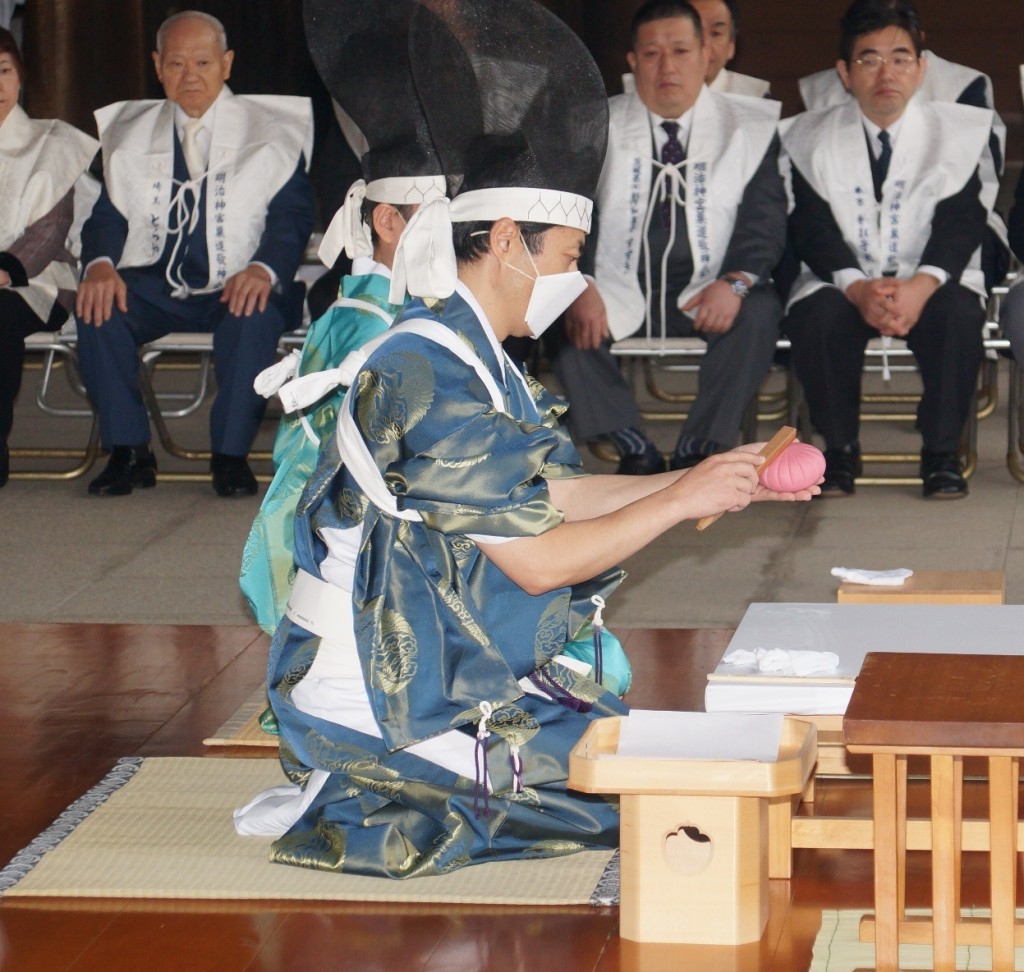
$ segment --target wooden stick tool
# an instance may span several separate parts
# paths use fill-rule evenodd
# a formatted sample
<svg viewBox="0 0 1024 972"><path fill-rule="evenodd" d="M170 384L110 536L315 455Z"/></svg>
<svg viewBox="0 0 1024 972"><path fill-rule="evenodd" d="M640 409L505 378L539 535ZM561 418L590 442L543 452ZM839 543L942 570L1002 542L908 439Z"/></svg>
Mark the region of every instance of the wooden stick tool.
<svg viewBox="0 0 1024 972"><path fill-rule="evenodd" d="M788 426L783 426L776 433L761 449L758 454L764 458L765 462L759 467L760 471L776 459L796 438L796 429ZM700 519L696 525L697 531L702 531L708 528L722 516L725 511Z"/></svg>

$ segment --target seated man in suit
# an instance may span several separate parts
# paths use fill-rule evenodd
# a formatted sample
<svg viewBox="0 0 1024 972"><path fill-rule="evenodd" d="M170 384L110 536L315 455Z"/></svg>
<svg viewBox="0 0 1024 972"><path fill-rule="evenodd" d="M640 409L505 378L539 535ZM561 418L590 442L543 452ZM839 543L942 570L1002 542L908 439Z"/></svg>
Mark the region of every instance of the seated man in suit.
<svg viewBox="0 0 1024 972"><path fill-rule="evenodd" d="M736 40L739 28L739 9L737 0L689 0L700 16L708 55L708 65L705 80L711 90L724 93L748 95L754 97L767 97L770 92L770 85L768 81L731 71L725 66L734 58L736 51Z"/></svg>
<svg viewBox="0 0 1024 972"><path fill-rule="evenodd" d="M783 150L791 166L794 206L790 218L790 239L804 267L792 290L785 329L792 340L792 360L805 392L813 425L825 440L827 464L822 496L852 494L861 463L858 436L861 379L865 346L870 338L883 334L905 339L918 360L924 389L917 417L923 441L920 469L925 497L960 498L968 493L957 450L972 401L982 355L985 288L979 252L995 194L981 182L992 128L992 111L960 105L914 99L925 70L920 26L912 3L902 0L855 0L843 18L838 72L854 98L834 107L798 116L783 135Z"/></svg>
<svg viewBox="0 0 1024 972"><path fill-rule="evenodd" d="M112 452L107 467L88 487L92 495L113 496L156 484L156 462L150 447L149 421L139 388L137 347L173 331L213 332L218 394L211 413L212 477L218 495L255 494L257 486L246 460L266 403L253 389L253 379L275 360L278 339L286 328L297 325L290 288L313 225L313 197L306 173L312 138L312 113L307 98L234 96L226 86L233 59L219 21L206 14L188 11L170 17L159 29L153 60L167 100L117 103L96 112L104 161L104 189L82 231L83 278L75 301L83 378L99 415L103 445Z"/></svg>
<svg viewBox="0 0 1024 972"><path fill-rule="evenodd" d="M608 149L596 199L597 228L587 245L594 278L566 314L564 332L548 345L553 364L571 405L567 421L578 443L608 438L621 456L618 473L640 475L663 471L664 458L642 430L638 408L608 344L640 330L646 322L652 333L702 337L709 345L699 371L699 393L684 424L669 465L682 470L735 445L745 411L771 364L782 309L769 278L782 253L785 235L785 192L778 168L777 101L711 92L704 83L708 60L700 16L685 0L649 0L634 17L629 62L636 88L611 99Z"/></svg>

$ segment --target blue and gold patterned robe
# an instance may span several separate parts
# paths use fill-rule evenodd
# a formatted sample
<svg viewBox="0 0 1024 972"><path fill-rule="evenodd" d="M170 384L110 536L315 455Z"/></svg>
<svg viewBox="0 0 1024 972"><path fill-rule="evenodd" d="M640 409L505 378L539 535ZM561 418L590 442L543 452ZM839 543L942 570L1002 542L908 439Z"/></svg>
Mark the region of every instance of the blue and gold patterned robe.
<svg viewBox="0 0 1024 972"><path fill-rule="evenodd" d="M586 585L531 597L493 565L468 535L512 538L539 535L562 522L548 494L547 480L582 475L578 454L558 422L565 408L534 381L507 380L477 315L459 293L431 311L415 300L402 317L439 320L472 348L507 392L508 415L497 412L481 379L451 352L419 335L396 334L370 356L349 403L376 466L404 508L419 512L422 523L386 516L370 503L342 464L333 438L297 506L296 565L316 576L327 551L318 530L362 526L352 594L359 658L381 740L299 711L291 700L292 689L310 669L321 640L286 616L272 642L268 682L271 703L281 726L281 762L292 781L303 784L315 768L330 775L304 814L273 846L272 860L304 866L396 878L436 874L478 861L564 854L618 844L618 810L603 798L566 790L568 753L592 719L626 712L618 697L551 658L590 620L592 594L606 595L623 577L621 570L607 572ZM489 812L482 812L476 782L406 751L404 747L454 729L474 736L484 700L494 707L488 740ZM540 671L576 708L524 692L518 681ZM519 746L523 792L514 792L509 746Z"/></svg>

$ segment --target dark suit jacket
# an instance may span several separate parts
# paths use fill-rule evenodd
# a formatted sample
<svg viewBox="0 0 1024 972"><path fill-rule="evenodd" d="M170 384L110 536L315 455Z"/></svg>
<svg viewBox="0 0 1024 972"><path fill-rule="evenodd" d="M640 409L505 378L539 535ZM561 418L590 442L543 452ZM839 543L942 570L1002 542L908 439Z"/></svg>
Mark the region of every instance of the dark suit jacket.
<svg viewBox="0 0 1024 972"><path fill-rule="evenodd" d="M827 201L817 194L794 164L792 168L792 184L794 207L789 219L790 239L796 254L819 278L831 282L836 272L860 267L853 249L844 238ZM981 245L986 229L987 214L980 200L981 181L977 169L961 190L937 204L932 220L930 237L919 260L920 264L935 266L947 272L952 280L958 280L976 249Z"/></svg>
<svg viewBox="0 0 1024 972"><path fill-rule="evenodd" d="M314 222L314 199L311 185L305 171L304 161L300 160L295 172L270 201L260 242L249 261L264 263L274 270L282 287L286 287L293 279L302 259ZM127 237L127 219L113 204L104 186L91 214L84 224L82 232L82 266L101 256L109 257L116 265L122 254ZM204 274L208 269L205 222L205 181L200 200L200 217L195 231L191 234L186 278L191 283L201 285L207 281ZM187 169L176 131L174 137L174 167L176 180L187 179ZM150 269L162 276L171 248L170 240L161 257Z"/></svg>

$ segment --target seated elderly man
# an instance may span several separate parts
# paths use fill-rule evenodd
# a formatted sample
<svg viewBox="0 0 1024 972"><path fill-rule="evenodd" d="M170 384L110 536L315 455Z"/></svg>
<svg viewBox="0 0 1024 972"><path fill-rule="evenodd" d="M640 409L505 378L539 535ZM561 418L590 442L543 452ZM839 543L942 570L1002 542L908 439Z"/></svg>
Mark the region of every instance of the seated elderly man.
<svg viewBox="0 0 1024 972"><path fill-rule="evenodd" d="M644 432L634 396L610 350L610 341L627 337L647 325L653 334L702 338L708 345L700 367L698 394L681 429L670 463L672 469L688 468L735 445L745 411L771 365L782 309L769 277L784 252L786 195L778 167L778 101L712 92L705 83L708 61L701 18L686 0L648 0L633 17L629 62L636 88L611 99L608 149L596 198L597 228L588 244L588 263L592 253L593 280L565 315L564 337L556 334L548 351L571 406L568 418L576 442L609 439L619 453L621 475L650 475L664 470L664 458Z"/></svg>
<svg viewBox="0 0 1024 972"><path fill-rule="evenodd" d="M990 162L991 111L962 105L920 101L914 96L927 68L922 56L922 35L914 4L905 0L855 0L843 17L838 71L852 98L834 107L798 116L783 136L783 148L791 165L794 208L790 217L790 239L804 267L792 290L785 328L792 341L792 361L805 391L812 423L825 439L827 467L821 495L851 494L860 471L859 408L864 351L869 339L880 334L904 338L917 359L924 387L917 419L923 442L920 466L924 497L959 498L968 493L957 450L972 402L982 356L985 288L979 253L994 195L980 174Z"/></svg>
<svg viewBox="0 0 1024 972"><path fill-rule="evenodd" d="M313 195L305 172L312 138L312 113L307 98L234 96L226 86L233 60L221 23L207 14L187 10L166 20L159 30L153 60L167 100L122 102L96 112L104 162L104 189L82 231L82 262L85 269L76 300L82 373L99 415L103 445L111 452L106 469L88 485L92 495L117 496L156 483L156 460L150 448L149 420L139 387L137 346L174 332L213 332L218 394L210 417L213 486L218 495L255 494L257 485L246 460L266 403L253 389L253 379L274 361L278 339L289 324L292 282L313 225Z"/></svg>
<svg viewBox="0 0 1024 972"><path fill-rule="evenodd" d="M755 97L767 97L770 92L770 82L727 69L727 65L735 57L737 36L739 31L740 14L737 0L690 0L690 4L700 14L709 62L704 79L711 90L731 94L740 94Z"/></svg>

